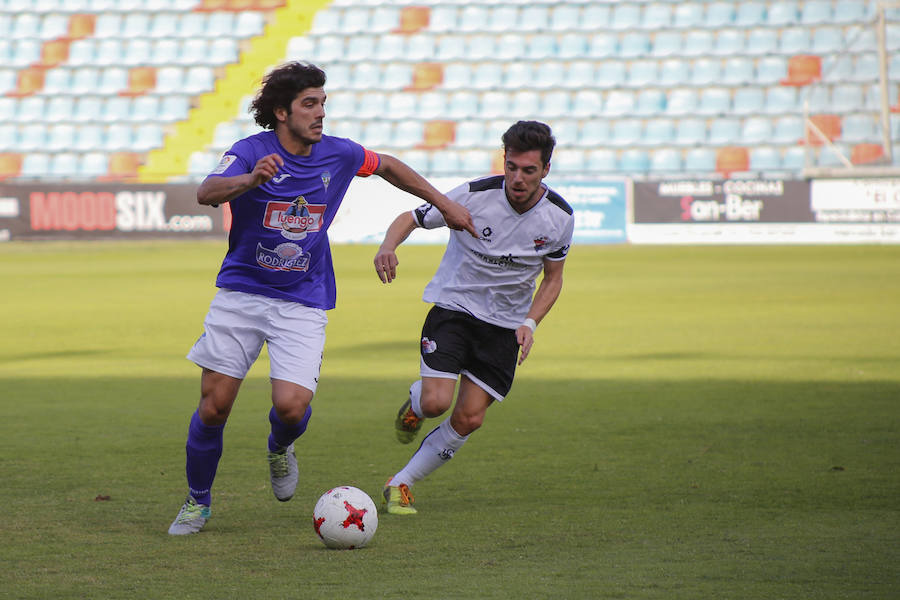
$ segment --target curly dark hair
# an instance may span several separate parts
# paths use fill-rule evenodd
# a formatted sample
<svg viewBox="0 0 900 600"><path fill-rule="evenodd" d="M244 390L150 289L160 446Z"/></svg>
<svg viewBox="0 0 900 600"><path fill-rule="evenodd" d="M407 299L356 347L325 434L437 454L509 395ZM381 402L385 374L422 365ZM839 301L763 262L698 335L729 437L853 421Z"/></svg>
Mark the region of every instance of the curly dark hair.
<svg viewBox="0 0 900 600"><path fill-rule="evenodd" d="M262 86L251 104L250 109L257 124L266 129L274 129L277 122L274 112L275 108L284 107L290 113L291 104L300 92L308 88L324 87L326 79L324 71L312 64L293 61L283 64L269 72L263 79Z"/></svg>
<svg viewBox="0 0 900 600"><path fill-rule="evenodd" d="M503 134L502 139L504 150L513 150L517 152L525 152L533 150L540 150L542 162L544 166L549 164L556 141L549 126L537 121L518 121Z"/></svg>

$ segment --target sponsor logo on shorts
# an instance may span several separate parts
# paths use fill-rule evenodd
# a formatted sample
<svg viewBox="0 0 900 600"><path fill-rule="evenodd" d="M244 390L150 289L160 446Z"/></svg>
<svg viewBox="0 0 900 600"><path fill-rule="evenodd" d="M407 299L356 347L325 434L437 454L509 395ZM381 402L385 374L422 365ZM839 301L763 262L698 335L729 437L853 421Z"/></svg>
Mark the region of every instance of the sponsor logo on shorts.
<svg viewBox="0 0 900 600"><path fill-rule="evenodd" d="M256 256L257 262L261 267L272 270L285 271L308 271L310 257L309 254L304 254L301 247L292 243L284 243L280 244L273 249L264 248L261 243L257 243Z"/></svg>
<svg viewBox="0 0 900 600"><path fill-rule="evenodd" d="M434 341L426 337L423 337L421 343L422 350L423 354L429 354L435 352L437 349L437 343Z"/></svg>

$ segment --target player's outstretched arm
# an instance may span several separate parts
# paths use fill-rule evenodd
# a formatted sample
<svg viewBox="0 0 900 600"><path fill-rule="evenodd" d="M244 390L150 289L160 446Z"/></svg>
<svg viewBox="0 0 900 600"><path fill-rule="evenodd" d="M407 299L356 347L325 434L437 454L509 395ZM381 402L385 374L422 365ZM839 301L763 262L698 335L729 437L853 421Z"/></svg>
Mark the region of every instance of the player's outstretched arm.
<svg viewBox="0 0 900 600"><path fill-rule="evenodd" d="M273 178L283 164L283 158L277 154L272 153L259 159L251 172L228 177L211 176L206 178L197 189L197 199L199 204L217 206L223 203L228 202L243 193L265 183Z"/></svg>
<svg viewBox="0 0 900 600"><path fill-rule="evenodd" d="M473 237L478 238L470 213L465 207L451 200L432 186L429 182L410 167L395 157L385 154L380 154L380 163L375 173L396 187L420 198L436 207L443 215L446 223L451 229L468 231Z"/></svg>
<svg viewBox="0 0 900 600"><path fill-rule="evenodd" d="M418 225L410 212L404 212L397 217L388 228L383 241L374 259L375 271L383 283L390 283L396 276L396 269L399 261L396 255L396 249L410 234Z"/></svg>
<svg viewBox="0 0 900 600"><path fill-rule="evenodd" d="M558 298L562 289L564 260L556 261L545 259L544 263L543 277L533 299L532 304L527 315L526 322L532 319L534 327L544 318ZM518 364L522 363L527 357L534 342L534 331L529 324L522 324L517 328L516 333L517 340L521 348Z"/></svg>

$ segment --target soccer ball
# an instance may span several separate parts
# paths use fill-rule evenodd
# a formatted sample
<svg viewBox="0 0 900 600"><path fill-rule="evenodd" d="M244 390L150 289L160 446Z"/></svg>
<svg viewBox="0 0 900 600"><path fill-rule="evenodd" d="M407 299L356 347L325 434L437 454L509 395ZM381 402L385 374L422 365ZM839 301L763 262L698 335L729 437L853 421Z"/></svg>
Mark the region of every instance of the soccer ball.
<svg viewBox="0 0 900 600"><path fill-rule="evenodd" d="M327 547L338 549L351 549L364 547L374 536L378 523L377 509L372 499L360 489L349 486L340 486L330 490L321 496L315 506L313 516L313 526L318 536Z"/></svg>

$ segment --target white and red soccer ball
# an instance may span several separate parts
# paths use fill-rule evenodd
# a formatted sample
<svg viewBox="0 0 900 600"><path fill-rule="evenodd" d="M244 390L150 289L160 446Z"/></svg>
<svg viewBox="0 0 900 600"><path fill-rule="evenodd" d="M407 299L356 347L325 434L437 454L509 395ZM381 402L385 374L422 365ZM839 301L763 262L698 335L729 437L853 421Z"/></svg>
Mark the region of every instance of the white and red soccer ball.
<svg viewBox="0 0 900 600"><path fill-rule="evenodd" d="M314 508L313 525L318 536L327 547L338 549L352 549L364 547L374 536L378 523L377 509L372 499L360 489L350 486L339 486L328 491L320 497Z"/></svg>

